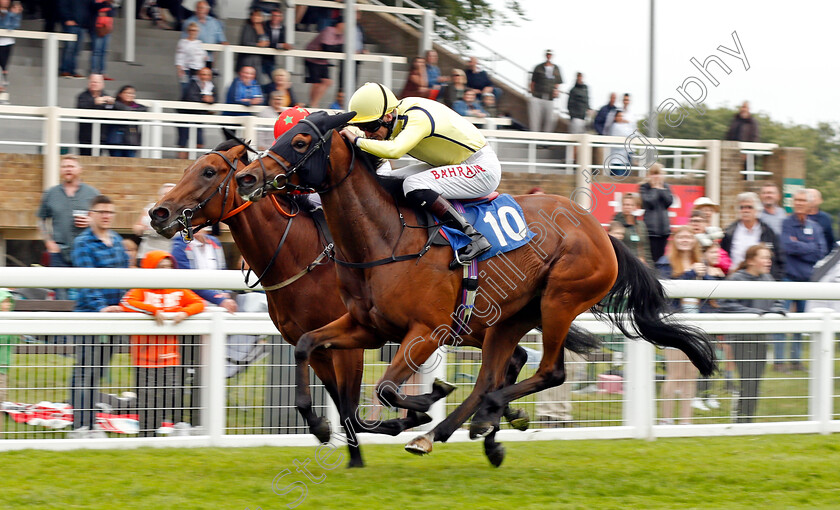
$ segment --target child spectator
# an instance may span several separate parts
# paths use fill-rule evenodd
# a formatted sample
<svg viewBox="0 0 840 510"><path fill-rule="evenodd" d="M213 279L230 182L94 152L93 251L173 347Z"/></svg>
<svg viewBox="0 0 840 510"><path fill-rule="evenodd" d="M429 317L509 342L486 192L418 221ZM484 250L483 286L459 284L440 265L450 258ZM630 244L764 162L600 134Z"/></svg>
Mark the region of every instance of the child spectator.
<svg viewBox="0 0 840 510"><path fill-rule="evenodd" d="M181 385L179 374L180 359L178 337L174 335L133 335L130 340L131 346L130 350L132 363L135 367L140 433L141 437L153 436L158 426L168 429L164 424L173 422L173 409L180 406L176 399L180 392L175 390ZM132 289L125 294L120 303L123 310L143 313L152 316L158 325L163 325L165 320L164 313L174 313L172 320L174 324L178 324L188 317L204 310L204 301L192 291L187 289ZM172 255L165 251L158 250L147 253L140 266L146 269L173 269L175 265Z"/></svg>
<svg viewBox="0 0 840 510"><path fill-rule="evenodd" d="M19 341L19 337L14 335L0 335L0 405L7 400L8 374L9 367L12 365L13 346ZM14 308L14 304L13 295L6 289L0 289L0 312L11 312ZM0 432L3 428L3 420L0 420Z"/></svg>

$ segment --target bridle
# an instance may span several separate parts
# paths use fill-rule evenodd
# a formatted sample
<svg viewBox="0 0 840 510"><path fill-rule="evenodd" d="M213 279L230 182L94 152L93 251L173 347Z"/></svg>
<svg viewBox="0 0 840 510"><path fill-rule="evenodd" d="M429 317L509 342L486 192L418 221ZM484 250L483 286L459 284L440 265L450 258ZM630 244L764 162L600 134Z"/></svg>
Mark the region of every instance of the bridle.
<svg viewBox="0 0 840 510"><path fill-rule="evenodd" d="M236 165L226 155L219 151L213 150L205 154L204 156L214 154L220 157L228 166L230 171L213 193L193 207L184 209L181 214L176 220L182 227L184 241L188 243L194 239L194 232L201 229L218 223L234 215L248 207L249 203L248 201L230 212L226 215L224 211L228 200L230 181L235 173ZM222 207L218 218L214 221L208 219L200 225L194 227L191 220L195 212L199 211L203 208L218 194L223 194L223 198Z"/></svg>
<svg viewBox="0 0 840 510"><path fill-rule="evenodd" d="M351 148L351 159L347 173L338 183L321 189L296 184L289 181L290 177L297 173L318 150L323 151L328 171L333 170L330 152L326 150L326 145L331 139L335 130L331 129L325 135L315 124L305 117L298 122L307 124L314 130L318 137L318 141L310 146L305 155L291 167L282 161L274 151L270 149L256 158L261 167L263 186L253 192L249 198L261 197L266 190L272 190L277 191L289 188L292 194L311 194L316 193L321 194L326 193L338 187L348 178L354 166L356 154ZM266 168L262 159L267 156L279 165L283 172L278 174L269 182L266 178ZM343 138L341 138L349 148L349 142Z"/></svg>

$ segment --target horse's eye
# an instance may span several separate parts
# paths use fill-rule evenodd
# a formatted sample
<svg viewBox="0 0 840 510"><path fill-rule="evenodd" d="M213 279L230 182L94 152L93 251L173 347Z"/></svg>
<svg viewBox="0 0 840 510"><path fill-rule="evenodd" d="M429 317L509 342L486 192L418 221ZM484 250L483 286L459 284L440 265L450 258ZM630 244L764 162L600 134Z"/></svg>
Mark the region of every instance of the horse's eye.
<svg viewBox="0 0 840 510"><path fill-rule="evenodd" d="M306 142L302 140L298 140L293 144L294 148L298 149L302 149L306 147Z"/></svg>
<svg viewBox="0 0 840 510"><path fill-rule="evenodd" d="M204 178L211 178L215 176L216 172L211 168L205 168L202 174Z"/></svg>

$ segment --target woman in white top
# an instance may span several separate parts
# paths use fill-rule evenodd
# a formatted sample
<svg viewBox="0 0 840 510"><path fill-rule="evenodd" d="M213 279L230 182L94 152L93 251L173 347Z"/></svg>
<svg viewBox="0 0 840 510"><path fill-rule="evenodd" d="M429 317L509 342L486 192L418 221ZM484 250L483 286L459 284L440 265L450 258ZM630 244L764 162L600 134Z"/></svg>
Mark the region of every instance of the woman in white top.
<svg viewBox="0 0 840 510"><path fill-rule="evenodd" d="M176 48L175 63L179 81L182 85L182 89L185 89L191 78L194 75L201 69L205 67L208 59L208 55L206 51L202 46L202 41L198 39L199 27L197 23L193 22L187 26L187 37L179 40Z"/></svg>

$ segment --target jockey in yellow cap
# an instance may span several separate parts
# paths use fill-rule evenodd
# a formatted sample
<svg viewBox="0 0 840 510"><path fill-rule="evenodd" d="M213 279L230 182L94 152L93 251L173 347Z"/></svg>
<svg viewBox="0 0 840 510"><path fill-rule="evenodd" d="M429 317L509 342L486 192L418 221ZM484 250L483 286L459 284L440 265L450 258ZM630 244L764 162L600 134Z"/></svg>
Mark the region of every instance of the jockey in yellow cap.
<svg viewBox="0 0 840 510"><path fill-rule="evenodd" d="M399 101L388 88L378 83L366 83L352 95L348 108L357 114L350 122L366 134L367 138L359 137L349 129L341 130L342 135L363 150L382 158L397 159L407 154L421 161L391 172L390 176L405 177L403 188L406 197L471 238L470 244L457 251L456 258L463 265L492 248L490 242L470 224L446 199L467 199L483 197L495 191L501 179L501 166L495 153L477 128L458 114L441 103L418 97L408 97Z"/></svg>

